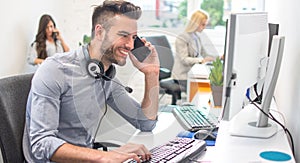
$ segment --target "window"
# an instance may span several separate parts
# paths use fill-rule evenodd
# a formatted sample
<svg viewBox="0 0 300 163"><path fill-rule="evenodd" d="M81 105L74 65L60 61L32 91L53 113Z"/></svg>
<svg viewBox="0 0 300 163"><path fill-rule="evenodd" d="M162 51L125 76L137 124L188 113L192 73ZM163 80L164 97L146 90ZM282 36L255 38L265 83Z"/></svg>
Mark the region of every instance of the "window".
<svg viewBox="0 0 300 163"><path fill-rule="evenodd" d="M142 16L139 21L139 31L140 35L154 35L156 34L161 35L163 34L167 36L173 49L176 36L180 33L184 31L185 25L188 20L188 16L190 16L195 10L200 9L207 11L210 17L208 24L205 30L208 35L217 49L220 55L222 55L224 50L225 38L225 22L231 12L254 11L264 11L264 0L260 1L261 0L201 0L152 0L148 1L132 0L128 0L137 5L138 5L142 8L143 12Z"/></svg>

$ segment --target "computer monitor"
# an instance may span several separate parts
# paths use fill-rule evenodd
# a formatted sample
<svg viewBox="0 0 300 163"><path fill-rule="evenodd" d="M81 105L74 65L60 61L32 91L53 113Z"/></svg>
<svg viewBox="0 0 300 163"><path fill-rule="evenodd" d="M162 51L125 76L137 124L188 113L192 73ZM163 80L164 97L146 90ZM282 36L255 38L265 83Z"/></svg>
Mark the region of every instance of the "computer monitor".
<svg viewBox="0 0 300 163"><path fill-rule="evenodd" d="M227 26L226 47L224 66L224 76L223 99L223 120L231 120L235 115L241 111L244 106L244 102L246 98L246 90L252 86L264 77L260 74L264 74L267 62L268 40L269 34L268 30L268 26L267 13L264 12L260 13L256 12L254 13L232 13L229 18Z"/></svg>
<svg viewBox="0 0 300 163"><path fill-rule="evenodd" d="M263 87L264 91L262 99L262 109L264 113L269 114L271 102L273 97L278 77L280 70L282 59L284 47L285 37L276 35L274 35L272 40L268 63L267 70L264 82L264 86ZM256 126L261 127L266 127L269 125L268 122L268 118L265 114L261 113L260 113L258 121L256 125Z"/></svg>
<svg viewBox="0 0 300 163"><path fill-rule="evenodd" d="M269 29L269 36L268 53L268 57L270 56L271 44L272 44L273 36L278 35L279 33L279 24L272 23L268 23ZM261 103L263 91L262 87L263 89L264 80L260 80L262 81L258 81L258 83L254 85L252 93L254 90L254 97L255 97L254 101L260 103Z"/></svg>
<svg viewBox="0 0 300 163"><path fill-rule="evenodd" d="M283 51L284 37L274 36L273 38L269 58L268 54L269 30L267 20L267 13L239 13L237 14L231 14L230 16L227 41L225 66L224 77L224 92L223 97L225 98L223 111L224 113L223 119L230 120L230 134L236 136L241 136L261 138L269 138L277 132L277 126L273 121L269 121L266 115L261 112L252 104L245 103L247 90L259 81L264 80L263 90L262 109L268 115L279 72Z"/></svg>
<svg viewBox="0 0 300 163"><path fill-rule="evenodd" d="M274 121L270 121L267 115L269 115L271 104L279 73L283 54L284 44L285 38L282 36L273 36L273 37L267 69L264 82L263 90L264 90L262 99L261 112L253 106L255 105L247 105L247 109L245 108L234 117L231 121L230 131L229 131L231 135L238 136L252 137L259 138L268 138L274 135L277 131L277 125Z"/></svg>
<svg viewBox="0 0 300 163"><path fill-rule="evenodd" d="M272 23L268 23L269 29L269 39L268 52L268 56L270 56L270 52L272 43L273 37L274 36L279 34L279 24Z"/></svg>

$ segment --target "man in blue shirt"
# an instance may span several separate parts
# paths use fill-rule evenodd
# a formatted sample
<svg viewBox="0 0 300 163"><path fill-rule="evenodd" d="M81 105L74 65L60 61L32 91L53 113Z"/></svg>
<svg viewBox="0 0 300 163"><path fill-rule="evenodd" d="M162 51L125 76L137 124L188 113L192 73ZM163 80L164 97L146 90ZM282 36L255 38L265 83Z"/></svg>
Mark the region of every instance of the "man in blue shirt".
<svg viewBox="0 0 300 163"><path fill-rule="evenodd" d="M138 61L131 52L134 45L134 41L137 36L137 21L141 14L141 8L125 1L104 1L102 5L95 7L92 19L92 39L90 43L66 54L61 53L47 58L39 68L35 74L32 81L32 86L28 100L26 114L26 122L23 140L23 150L27 162L123 162L129 159L133 159L139 162L139 156L144 160L150 159L151 155L144 145L132 144L127 144L116 149L108 152L92 149L100 120L103 115L104 110L108 105L134 126L142 131L151 131L155 126L157 119L159 83L158 81L159 69L159 61L156 50L150 43L145 41L145 45L151 50L151 54L142 62ZM135 67L145 75L145 88L144 97L141 103L130 97L122 85L118 84L120 81L115 76L115 65L125 66L127 55Z"/></svg>

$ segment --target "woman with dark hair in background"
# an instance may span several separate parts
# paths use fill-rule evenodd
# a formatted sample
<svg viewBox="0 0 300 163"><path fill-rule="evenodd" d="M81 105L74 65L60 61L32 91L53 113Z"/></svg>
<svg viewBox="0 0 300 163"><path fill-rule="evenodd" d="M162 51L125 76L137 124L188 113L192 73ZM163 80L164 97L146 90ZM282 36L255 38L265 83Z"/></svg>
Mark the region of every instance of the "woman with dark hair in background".
<svg viewBox="0 0 300 163"><path fill-rule="evenodd" d="M34 65L39 64L41 64L46 58L51 56L57 53L65 52L69 51L69 47L68 46L64 41L59 31L56 27L56 25L53 19L50 15L44 14L40 19L39 23L38 32L36 35L35 41L31 44L31 49L30 47L29 55L27 59L29 63Z"/></svg>

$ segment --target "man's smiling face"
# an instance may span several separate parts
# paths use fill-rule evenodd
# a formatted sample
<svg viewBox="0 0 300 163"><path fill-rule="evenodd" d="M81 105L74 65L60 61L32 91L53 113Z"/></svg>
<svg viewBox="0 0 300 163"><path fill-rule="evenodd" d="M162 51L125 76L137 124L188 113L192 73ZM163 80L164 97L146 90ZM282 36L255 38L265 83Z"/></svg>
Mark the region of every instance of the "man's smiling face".
<svg viewBox="0 0 300 163"><path fill-rule="evenodd" d="M103 41L103 43L101 47L101 51L104 53L103 58L104 60L120 65L125 65L127 57L134 46L134 39L136 38L137 34L137 21L135 20L122 15L116 15L112 21L114 21L112 25L108 31L107 31Z"/></svg>

